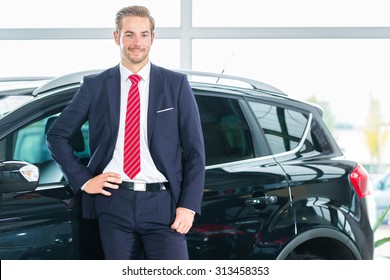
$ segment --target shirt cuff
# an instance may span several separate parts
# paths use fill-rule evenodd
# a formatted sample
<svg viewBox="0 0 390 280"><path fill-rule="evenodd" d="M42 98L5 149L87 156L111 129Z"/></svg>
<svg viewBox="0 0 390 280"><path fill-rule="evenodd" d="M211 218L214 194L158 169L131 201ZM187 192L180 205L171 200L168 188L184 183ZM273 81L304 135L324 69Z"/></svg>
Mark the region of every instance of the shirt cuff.
<svg viewBox="0 0 390 280"><path fill-rule="evenodd" d="M84 191L84 188L86 185L91 179L89 180L85 183L84 182L84 186L83 184L80 189L83 191Z"/></svg>
<svg viewBox="0 0 390 280"><path fill-rule="evenodd" d="M184 209L185 209L189 211L194 215L196 214L196 212L190 209L182 207Z"/></svg>

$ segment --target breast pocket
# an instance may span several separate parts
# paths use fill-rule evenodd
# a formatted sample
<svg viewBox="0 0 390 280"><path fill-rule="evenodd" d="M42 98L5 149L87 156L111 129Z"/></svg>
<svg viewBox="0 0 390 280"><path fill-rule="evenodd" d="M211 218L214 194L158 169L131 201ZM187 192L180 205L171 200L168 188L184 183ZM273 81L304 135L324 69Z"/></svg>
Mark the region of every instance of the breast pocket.
<svg viewBox="0 0 390 280"><path fill-rule="evenodd" d="M177 108L173 107L165 107L159 110L158 110L156 115L156 119L154 135L158 135L159 138L160 136L160 141L162 141L161 137L162 138L169 139L173 139L177 138L178 134L178 113Z"/></svg>
<svg viewBox="0 0 390 280"><path fill-rule="evenodd" d="M157 113L157 114L161 114L168 113L176 108L172 107L166 107L168 108L158 110Z"/></svg>

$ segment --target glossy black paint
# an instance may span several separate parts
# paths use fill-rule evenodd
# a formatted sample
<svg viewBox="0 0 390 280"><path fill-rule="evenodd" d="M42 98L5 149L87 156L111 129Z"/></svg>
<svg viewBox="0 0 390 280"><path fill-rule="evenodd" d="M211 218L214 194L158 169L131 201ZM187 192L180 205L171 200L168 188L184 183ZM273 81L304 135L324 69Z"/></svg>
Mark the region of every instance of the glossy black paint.
<svg viewBox="0 0 390 280"><path fill-rule="evenodd" d="M16 161L5 161L0 163L0 194L13 192L18 191L31 191L35 189L38 184L38 180L29 181L21 174L21 169L28 166L29 164L24 162ZM34 165L33 168L37 169Z"/></svg>
<svg viewBox="0 0 390 280"><path fill-rule="evenodd" d="M98 228L95 221L81 220L80 195L74 196L70 194L70 190L65 186L51 189L38 188L36 191L30 192L3 194L2 198L0 220L0 259L99 259L103 258L98 237Z"/></svg>
<svg viewBox="0 0 390 280"><path fill-rule="evenodd" d="M260 161L221 168L213 168L206 171L206 185L204 193L204 199L201 217L196 222L188 236L190 255L192 259L245 259L250 255L253 247L260 238L275 240L280 238L282 231L288 232L289 237L292 233L291 228L285 227L274 236L260 236L263 227L267 224L271 217L275 216L282 209L289 207L288 188L288 183L284 172L273 159ZM245 202L252 198L266 197L265 196L277 196L277 201L269 204L263 203L253 206L247 206Z"/></svg>
<svg viewBox="0 0 390 280"><path fill-rule="evenodd" d="M366 259L373 259L373 251L370 247L373 242L373 237L369 221L366 214L366 210L353 189L349 184L348 174L356 167L356 163L345 160L309 160L296 164L282 164L284 170L288 173L291 178L291 183L292 205L295 212L297 231L298 235L319 228L325 228L334 230L335 239L340 240L339 249L343 248L346 254L352 254L358 251L361 258ZM334 248L330 248L326 242L320 242L316 248L331 259L339 257L334 255ZM316 239L323 241L328 237L326 236L320 236ZM353 240L352 245L348 240ZM356 248L368 248L362 250Z"/></svg>

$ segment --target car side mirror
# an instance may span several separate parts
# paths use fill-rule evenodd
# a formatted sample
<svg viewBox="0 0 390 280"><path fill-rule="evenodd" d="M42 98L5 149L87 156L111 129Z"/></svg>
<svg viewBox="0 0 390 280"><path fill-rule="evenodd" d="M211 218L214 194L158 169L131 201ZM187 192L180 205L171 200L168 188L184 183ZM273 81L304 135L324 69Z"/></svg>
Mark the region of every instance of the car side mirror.
<svg viewBox="0 0 390 280"><path fill-rule="evenodd" d="M7 193L25 191L32 191L36 189L38 185L39 177L39 169L34 165L21 161L4 161L0 163L0 193Z"/></svg>

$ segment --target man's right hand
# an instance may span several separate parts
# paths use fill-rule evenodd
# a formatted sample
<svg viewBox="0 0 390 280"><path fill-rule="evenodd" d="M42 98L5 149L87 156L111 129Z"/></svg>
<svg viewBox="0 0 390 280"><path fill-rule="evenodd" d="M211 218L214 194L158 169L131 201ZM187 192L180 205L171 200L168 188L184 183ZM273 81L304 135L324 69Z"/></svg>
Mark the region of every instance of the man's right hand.
<svg viewBox="0 0 390 280"><path fill-rule="evenodd" d="M122 180L120 175L116 173L111 172L107 172L94 177L91 179L84 185L83 190L84 191L89 194L102 194L106 196L111 196L110 192L104 189L105 188L118 189L118 184L122 183Z"/></svg>

